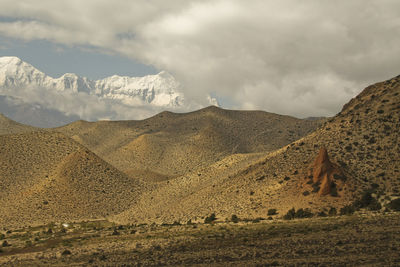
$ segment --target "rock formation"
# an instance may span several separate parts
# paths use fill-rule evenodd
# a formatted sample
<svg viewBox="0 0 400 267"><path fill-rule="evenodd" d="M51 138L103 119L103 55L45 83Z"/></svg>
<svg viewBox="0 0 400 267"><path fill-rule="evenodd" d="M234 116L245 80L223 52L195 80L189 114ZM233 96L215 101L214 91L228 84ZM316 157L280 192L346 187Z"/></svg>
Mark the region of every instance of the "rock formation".
<svg viewBox="0 0 400 267"><path fill-rule="evenodd" d="M320 196L331 194L332 190L335 186L334 177L335 173L339 177L343 177L343 174L339 167L331 162L328 155L327 149L323 146L320 150L318 155L314 162L313 167L313 171L312 180L314 184L320 184L320 188L318 192Z"/></svg>

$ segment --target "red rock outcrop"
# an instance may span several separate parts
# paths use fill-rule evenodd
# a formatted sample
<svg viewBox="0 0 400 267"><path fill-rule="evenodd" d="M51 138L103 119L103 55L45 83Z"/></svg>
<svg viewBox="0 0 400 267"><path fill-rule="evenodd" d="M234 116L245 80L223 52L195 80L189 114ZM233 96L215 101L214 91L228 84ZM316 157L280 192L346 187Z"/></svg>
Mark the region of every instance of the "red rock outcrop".
<svg viewBox="0 0 400 267"><path fill-rule="evenodd" d="M328 155L327 149L323 146L320 150L318 155L314 162L313 166L312 179L314 184L320 183L320 188L318 194L322 196L327 195L331 193L334 186L334 175L342 176L343 174L339 167L331 162Z"/></svg>

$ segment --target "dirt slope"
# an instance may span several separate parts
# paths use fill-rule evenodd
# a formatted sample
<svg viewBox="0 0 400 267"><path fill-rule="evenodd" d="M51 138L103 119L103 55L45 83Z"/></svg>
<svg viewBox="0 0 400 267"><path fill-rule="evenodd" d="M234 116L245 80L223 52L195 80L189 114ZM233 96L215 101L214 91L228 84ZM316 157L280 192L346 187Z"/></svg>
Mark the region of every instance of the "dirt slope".
<svg viewBox="0 0 400 267"><path fill-rule="evenodd" d="M198 111L182 114L163 112L151 118L141 121L98 122L94 123L81 121L56 129L87 147L119 169L132 174L136 172L142 173L149 170L163 176L175 177L201 169L222 159L234 153L247 153L271 151L277 149L294 141L310 132L320 125L321 121L302 120L291 117L257 111L237 111L225 110L215 107L210 107Z"/></svg>
<svg viewBox="0 0 400 267"><path fill-rule="evenodd" d="M31 132L29 133L0 136L0 214L0 225L29 225L53 222L103 218L109 215L121 212L135 203L139 191L147 189L144 184L129 178L124 174L95 155L86 148L67 137L59 133Z"/></svg>
<svg viewBox="0 0 400 267"><path fill-rule="evenodd" d="M309 208L319 211L333 207L340 207L349 203L363 191L376 185L382 193L381 198L390 197L399 193L400 189L400 135L400 76L390 80L367 87L362 93L345 105L340 113L311 134L289 145L268 154L256 163L238 159L234 160L225 159L198 174L185 175L171 181L155 191L142 196L138 205L115 217L116 221L126 222L137 219L160 222L198 220L214 212L220 217L229 217L233 214L243 217L267 217L268 208L277 208L282 216L290 208ZM326 147L331 162L340 169L341 175L331 175L338 196L318 194L320 185L312 182L313 165L321 147Z"/></svg>

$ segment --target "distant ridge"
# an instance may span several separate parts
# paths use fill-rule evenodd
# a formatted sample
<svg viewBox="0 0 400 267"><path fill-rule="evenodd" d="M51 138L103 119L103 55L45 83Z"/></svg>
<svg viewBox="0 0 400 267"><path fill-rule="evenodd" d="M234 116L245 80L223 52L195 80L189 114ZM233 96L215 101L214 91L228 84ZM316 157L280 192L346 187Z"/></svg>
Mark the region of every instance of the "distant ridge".
<svg viewBox="0 0 400 267"><path fill-rule="evenodd" d="M56 129L87 147L121 170L131 173L135 170L141 172L148 170L171 177L175 177L189 172L193 172L232 154L241 153L261 153L277 149L298 139L314 130L320 125L320 121L311 121L260 111L243 111L227 110L214 106L210 106L199 110L187 113L176 113L165 111L145 120L137 121L101 121L91 123L80 121Z"/></svg>
<svg viewBox="0 0 400 267"><path fill-rule="evenodd" d="M81 92L97 96L106 99L115 99L127 101L139 101L157 106L170 107L174 107L183 105L183 95L178 91L180 85L169 73L162 71L155 75L149 75L142 77L131 77L114 75L97 81L91 80L85 77L81 77L73 73L67 73L58 78L53 78L40 71L29 64L16 57L0 57L0 88L27 87L27 86L36 87L43 87L52 90L60 91Z"/></svg>
<svg viewBox="0 0 400 267"><path fill-rule="evenodd" d="M7 134L11 134L27 132L38 130L38 128L26 125L21 124L14 121L8 118L1 113L0 114L0 135Z"/></svg>

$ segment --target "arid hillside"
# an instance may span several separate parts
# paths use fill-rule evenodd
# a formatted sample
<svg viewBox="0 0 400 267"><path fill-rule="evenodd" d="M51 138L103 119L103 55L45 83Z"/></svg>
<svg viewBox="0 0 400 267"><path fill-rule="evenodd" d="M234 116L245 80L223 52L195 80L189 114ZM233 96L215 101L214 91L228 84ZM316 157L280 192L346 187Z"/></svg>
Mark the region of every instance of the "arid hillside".
<svg viewBox="0 0 400 267"><path fill-rule="evenodd" d="M39 129L37 128L21 124L9 119L2 114L0 112L0 135L9 134L20 133L32 131Z"/></svg>
<svg viewBox="0 0 400 267"><path fill-rule="evenodd" d="M280 149L264 155L262 159L249 160L247 155L228 157L196 173L184 175L166 183L154 191L143 194L137 205L115 217L116 221L125 222L136 220L143 220L159 222L166 222L196 220L203 220L205 216L215 213L218 218L229 218L234 214L242 218L268 217L268 209L277 209L281 217L291 208L310 208L314 211L327 211L332 207L340 208L356 199L366 190L372 187L376 189L377 197L382 204L400 193L400 146L399 142L400 122L400 76L390 80L369 86L362 93L345 105L340 113L311 134ZM326 147L327 155L320 149Z"/></svg>
<svg viewBox="0 0 400 267"><path fill-rule="evenodd" d="M90 149L94 152L119 169L131 175L142 177L148 180L154 178L164 180L170 177L175 177L204 168L230 155L238 153L252 153L272 151L288 144L304 136L314 130L321 124L321 120L302 120L287 116L258 111L239 111L225 110L215 107L209 107L198 111L182 114L167 112L163 112L151 118L141 121L104 121L92 123L83 121L79 121L57 129Z"/></svg>
<svg viewBox="0 0 400 267"><path fill-rule="evenodd" d="M0 214L0 225L4 226L15 225L26 225L45 224L51 222L74 221L79 220L104 218L110 215L121 212L134 204L140 191L146 189L146 185L130 178L92 153L86 148L60 133L32 132L20 134L0 135Z"/></svg>
<svg viewBox="0 0 400 267"><path fill-rule="evenodd" d="M224 219L236 215L241 218L267 218L269 209L277 209L279 218L292 208L309 208L314 212L327 212L332 207L339 208L354 201L367 189L374 188L375 196L383 205L400 193L399 133L400 127L400 77L396 78L367 87L362 93L345 105L339 114L325 122L305 120L263 112L232 111L211 107L187 114L164 112L144 121L90 122L79 121L61 128L24 133L0 135L0 211L3 215L0 219L1 224L25 225L88 219L106 219L121 223L165 223L193 221L203 221L206 216L215 213L218 219ZM4 125L13 124L8 119L3 119Z"/></svg>

